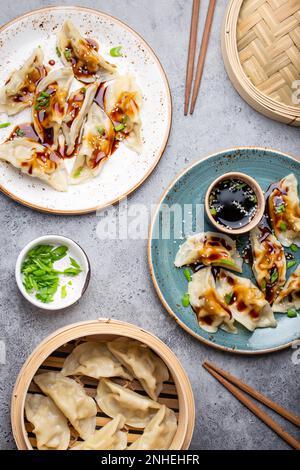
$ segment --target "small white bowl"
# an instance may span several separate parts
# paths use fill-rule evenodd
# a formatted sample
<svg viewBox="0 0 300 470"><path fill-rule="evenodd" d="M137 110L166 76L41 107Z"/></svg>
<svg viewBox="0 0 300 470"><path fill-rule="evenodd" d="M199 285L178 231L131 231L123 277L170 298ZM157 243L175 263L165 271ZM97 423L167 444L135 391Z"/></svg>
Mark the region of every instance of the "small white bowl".
<svg viewBox="0 0 300 470"><path fill-rule="evenodd" d="M20 291L25 298L32 304L44 310L59 310L68 307L76 302L82 297L88 286L90 278L90 265L88 257L80 246L71 239L63 236L55 235L47 235L35 239L28 243L22 250L19 255L16 263L15 274L17 284ZM48 244L57 246L62 245L67 246L69 250L66 259L59 260L55 264L56 268L60 268L59 263L64 264L70 256L74 258L82 268L82 272L73 277L64 277L65 284L67 285L67 296L62 299L60 290L61 282L58 288L53 300L51 303L44 303L38 300L35 296L28 293L23 285L22 279L21 268L22 264L25 259L27 254L30 249L39 244ZM72 285L67 284L72 280ZM62 268L66 267L65 265L60 267ZM68 260L68 265L70 264Z"/></svg>

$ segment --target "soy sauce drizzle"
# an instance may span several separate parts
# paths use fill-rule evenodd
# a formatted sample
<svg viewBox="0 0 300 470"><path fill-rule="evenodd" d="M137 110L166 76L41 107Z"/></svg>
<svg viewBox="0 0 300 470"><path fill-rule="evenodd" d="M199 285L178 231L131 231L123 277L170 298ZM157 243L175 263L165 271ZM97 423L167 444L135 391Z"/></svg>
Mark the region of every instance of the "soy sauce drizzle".
<svg viewBox="0 0 300 470"><path fill-rule="evenodd" d="M230 229L237 229L245 226L252 220L256 213L257 209L257 198L255 192L248 184L241 180L236 178L237 179L227 179L219 182L213 189L210 195L209 200L210 211L216 222Z"/></svg>

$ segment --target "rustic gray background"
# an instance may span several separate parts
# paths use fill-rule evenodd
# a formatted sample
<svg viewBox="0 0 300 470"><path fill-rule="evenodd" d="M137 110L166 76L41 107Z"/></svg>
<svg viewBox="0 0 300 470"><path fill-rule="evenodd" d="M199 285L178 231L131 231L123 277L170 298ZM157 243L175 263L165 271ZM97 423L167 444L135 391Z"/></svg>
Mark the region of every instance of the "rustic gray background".
<svg viewBox="0 0 300 470"><path fill-rule="evenodd" d="M200 366L205 357L214 361L292 411L299 413L299 366L292 364L292 349L262 357L241 357L220 352L204 346L181 329L168 315L160 303L152 286L147 264L146 241L100 241L96 236L97 217L93 214L79 217L67 217L44 215L23 207L1 195L0 202L1 240L0 336L5 340L7 351L7 363L0 366L0 439L0 449L15 449L10 424L10 397L17 374L28 355L41 340L58 328L73 322L107 316L131 322L155 333L173 349L189 374L195 397L197 419L191 449L286 449L287 445L239 403ZM214 19L200 96L194 117L183 118L184 81L192 0L73 0L69 1L19 0L15 2L0 0L0 24L4 23L19 15L36 8L63 3L93 7L118 17L141 33L157 53L169 78L173 99L173 127L167 149L156 170L139 190L129 198L129 203L154 204L173 177L189 163L219 149L242 145L271 147L296 155L299 151L299 130L268 120L251 109L233 89L224 69L220 48L220 29L227 1L219 0ZM35 237L48 233L58 233L75 239L84 247L92 261L92 279L86 295L78 305L59 313L45 313L34 308L22 298L17 289L14 278L14 268L17 255L23 245ZM208 0L202 0L201 5L202 26ZM290 432L296 433L292 425L283 423Z"/></svg>

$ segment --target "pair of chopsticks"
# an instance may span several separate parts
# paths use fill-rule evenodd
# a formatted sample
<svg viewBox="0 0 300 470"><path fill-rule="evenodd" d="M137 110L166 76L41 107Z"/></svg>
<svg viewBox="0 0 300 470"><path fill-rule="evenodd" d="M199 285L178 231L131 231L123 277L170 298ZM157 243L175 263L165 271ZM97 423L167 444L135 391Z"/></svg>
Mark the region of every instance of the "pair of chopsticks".
<svg viewBox="0 0 300 470"><path fill-rule="evenodd" d="M221 369L212 363L204 360L203 367L223 385L243 404L292 447L297 450L300 450L300 442L297 440L287 432L266 413L260 408L241 391L242 390L280 415L298 427L300 427L300 418L296 416L284 408L274 402L262 394L241 381L227 372Z"/></svg>
<svg viewBox="0 0 300 470"><path fill-rule="evenodd" d="M193 0L193 4L191 21L189 45L188 60L187 64L185 94L184 115L188 114L189 103L191 91L193 76L196 47L198 27L199 18L200 0ZM209 38L215 8L216 0L210 0L207 14L205 24L197 66L194 85L191 102L190 114L193 114L195 107L201 82Z"/></svg>

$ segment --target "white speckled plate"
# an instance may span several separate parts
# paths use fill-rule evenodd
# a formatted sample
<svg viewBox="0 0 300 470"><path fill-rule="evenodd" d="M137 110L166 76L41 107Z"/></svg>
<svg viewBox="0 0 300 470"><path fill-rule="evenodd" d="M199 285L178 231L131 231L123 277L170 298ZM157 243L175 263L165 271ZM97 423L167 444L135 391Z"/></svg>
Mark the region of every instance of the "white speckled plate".
<svg viewBox="0 0 300 470"><path fill-rule="evenodd" d="M3 192L15 200L32 208L48 212L69 214L90 212L116 202L135 190L149 176L161 157L168 139L171 123L171 98L167 79L160 63L152 50L138 34L119 20L92 9L77 7L50 7L31 12L18 18L0 28L0 86L2 86L12 70L19 67L38 44L43 48L46 65L52 58L56 62L53 68L62 66L56 54L56 34L65 19L70 18L83 34L99 40L101 54L111 62L116 64L120 74L128 71L134 74L143 92L142 126L143 150L141 154L137 155L122 144L106 163L100 175L91 181L75 186L70 186L67 193L57 192L36 179L23 174L7 163L0 162L0 187ZM9 118L4 114L0 114L0 123L10 121L12 126L0 130L0 143L6 139L15 125L21 122L30 121L30 109ZM122 45L123 57L117 58L110 57L109 52L112 46Z"/></svg>

